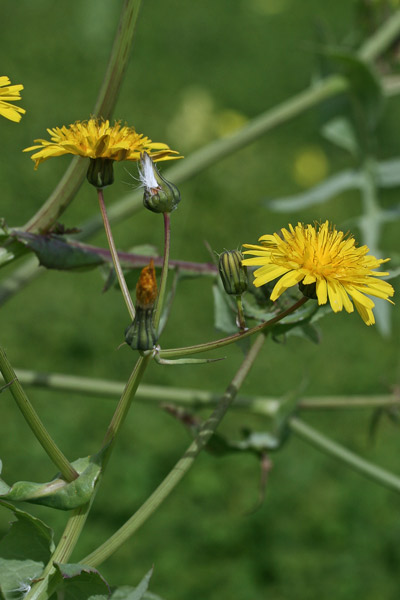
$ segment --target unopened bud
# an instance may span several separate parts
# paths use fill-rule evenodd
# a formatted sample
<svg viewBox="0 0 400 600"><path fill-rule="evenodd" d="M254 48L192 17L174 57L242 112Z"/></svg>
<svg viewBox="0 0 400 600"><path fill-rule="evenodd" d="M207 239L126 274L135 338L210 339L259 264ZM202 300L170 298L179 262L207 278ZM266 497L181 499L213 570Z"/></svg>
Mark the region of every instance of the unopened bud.
<svg viewBox="0 0 400 600"><path fill-rule="evenodd" d="M142 269L136 288L136 310L135 317L132 323L125 331L125 341L131 348L144 351L152 349L157 341L157 335L153 323L153 312L154 306L157 296L157 285L153 259L151 259L150 264Z"/></svg>
<svg viewBox="0 0 400 600"><path fill-rule="evenodd" d="M222 252L219 258L219 264L218 266L221 279L226 293L232 295L240 295L246 291L248 286L247 273L247 268L242 265L243 256L241 252L237 250L230 251L226 251Z"/></svg>
<svg viewBox="0 0 400 600"><path fill-rule="evenodd" d="M300 291L301 291L304 296L311 299L317 299L316 287L316 283L315 282L308 284L304 284L300 281L298 285Z"/></svg>
<svg viewBox="0 0 400 600"><path fill-rule="evenodd" d="M155 213L169 213L176 209L180 199L180 193L178 189L173 183L169 182L161 175L153 161L147 153L143 153L140 160L139 175L144 190L143 203L146 208Z"/></svg>
<svg viewBox="0 0 400 600"><path fill-rule="evenodd" d="M132 349L141 351L150 350L153 348L157 341L157 336L153 324L153 308L149 309L144 309L140 307L137 307L135 317L132 323L125 331L125 341Z"/></svg>
<svg viewBox="0 0 400 600"><path fill-rule="evenodd" d="M98 189L100 189L112 184L114 180L113 165L114 160L106 158L91 158L87 173L87 180Z"/></svg>

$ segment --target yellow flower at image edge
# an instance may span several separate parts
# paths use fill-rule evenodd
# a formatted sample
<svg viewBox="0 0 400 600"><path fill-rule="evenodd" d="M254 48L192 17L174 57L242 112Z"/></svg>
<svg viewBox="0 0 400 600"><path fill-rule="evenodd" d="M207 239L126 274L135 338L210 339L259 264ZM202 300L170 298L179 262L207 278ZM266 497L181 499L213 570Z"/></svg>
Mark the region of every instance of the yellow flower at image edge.
<svg viewBox="0 0 400 600"><path fill-rule="evenodd" d="M334 313L344 309L349 313L354 311L352 300L363 320L368 325L374 324L375 320L372 310L375 305L369 295L388 300L394 293L393 287L388 282L378 279L389 273L373 271L390 259L378 259L368 254L369 248L365 246L357 247L353 237L337 230L327 221L320 225L304 225L299 222L295 228L289 224L289 230L283 228L280 234L264 235L259 238L261 245L244 244L244 248L250 248L243 253L256 257L243 260L243 265L260 267L254 271L254 285L259 287L280 277L271 294L271 300L275 301L287 289L298 284L303 288L309 286L314 289L319 305L326 304L328 300Z"/></svg>
<svg viewBox="0 0 400 600"><path fill-rule="evenodd" d="M22 115L27 111L20 107L9 103L14 102L21 99L20 91L25 87L22 84L10 85L10 79L6 76L0 76L0 115L14 122L20 122Z"/></svg>
<svg viewBox="0 0 400 600"><path fill-rule="evenodd" d="M170 149L167 144L153 142L147 137L137 133L133 127L123 126L117 121L111 126L108 120L93 118L87 121L78 121L66 127L47 129L50 137L50 141L42 139L35 140L35 145L24 149L24 152L38 150L31 157L35 164L35 169L43 162L50 158L66 154L70 154L93 159L108 159L112 161L139 161L142 152L147 152L154 162L180 158L179 153Z"/></svg>

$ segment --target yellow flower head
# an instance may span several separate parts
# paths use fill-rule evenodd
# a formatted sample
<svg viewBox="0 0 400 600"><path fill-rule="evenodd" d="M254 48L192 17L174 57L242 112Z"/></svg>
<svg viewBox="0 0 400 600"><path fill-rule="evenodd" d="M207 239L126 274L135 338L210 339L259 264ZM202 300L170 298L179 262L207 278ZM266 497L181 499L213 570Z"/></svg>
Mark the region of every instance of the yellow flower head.
<svg viewBox="0 0 400 600"><path fill-rule="evenodd" d="M167 144L152 142L149 138L137 133L133 127L123 126L117 120L112 127L108 120L92 119L82 122L78 121L68 127L64 126L60 128L47 129L52 141L41 139L35 140L36 145L27 148L23 151L39 150L31 157L35 164L35 169L43 162L50 158L67 154L76 155L93 159L100 158L109 159L115 161L139 161L142 152L147 152L155 162L180 158L179 153L170 149Z"/></svg>
<svg viewBox="0 0 400 600"><path fill-rule="evenodd" d="M21 99L20 92L24 87L22 84L14 85L10 85L10 79L6 76L0 76L0 114L11 121L18 122L21 120L22 115L26 112L23 108L10 104L10 103Z"/></svg>
<svg viewBox="0 0 400 600"><path fill-rule="evenodd" d="M350 313L354 310L350 296L366 325L373 325L375 321L372 309L375 305L370 296L374 296L388 300L394 293L393 287L388 282L378 279L389 273L373 271L383 263L391 259L379 259L367 254L370 249L366 246L357 247L353 237L337 230L327 221L321 225L304 225L299 222L295 228L289 224L289 230L283 228L280 234L265 235L259 238L262 245L245 244L244 247L251 248L244 253L257 257L243 260L244 265L260 266L254 273L254 285L259 287L279 277L279 281L275 284L271 296L273 302L287 289L301 282L303 286L315 285L316 296L320 305L327 303L328 299L333 311L337 312L343 309Z"/></svg>

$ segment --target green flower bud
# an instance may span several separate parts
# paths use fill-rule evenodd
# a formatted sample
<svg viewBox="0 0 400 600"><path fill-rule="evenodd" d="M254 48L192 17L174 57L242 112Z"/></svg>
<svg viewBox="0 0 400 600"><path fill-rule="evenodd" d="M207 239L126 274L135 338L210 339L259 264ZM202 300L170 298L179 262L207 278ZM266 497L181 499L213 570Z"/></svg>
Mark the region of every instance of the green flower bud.
<svg viewBox="0 0 400 600"><path fill-rule="evenodd" d="M169 213L176 209L180 199L180 193L178 189L173 183L169 182L161 175L153 161L147 153L142 153L140 160L139 176L144 190L143 203L146 208L155 213Z"/></svg>
<svg viewBox="0 0 400 600"><path fill-rule="evenodd" d="M247 274L247 268L242 265L243 256L239 250L233 250L231 251L226 251L222 252L219 258L219 273L226 293L232 295L240 295L247 290L248 285Z"/></svg>
<svg viewBox="0 0 400 600"><path fill-rule="evenodd" d="M308 284L304 284L300 281L298 285L300 291L301 291L304 296L311 299L317 299L316 288L316 284L315 282Z"/></svg>
<svg viewBox="0 0 400 600"><path fill-rule="evenodd" d="M125 330L125 341L132 349L145 351L153 348L157 341L157 336L153 324L153 308L147 308L145 309L139 306L136 306L136 312L135 317L131 325Z"/></svg>
<svg viewBox="0 0 400 600"><path fill-rule="evenodd" d="M113 165L114 160L106 158L91 158L89 166L87 173L87 180L98 189L100 189L112 184L114 180Z"/></svg>

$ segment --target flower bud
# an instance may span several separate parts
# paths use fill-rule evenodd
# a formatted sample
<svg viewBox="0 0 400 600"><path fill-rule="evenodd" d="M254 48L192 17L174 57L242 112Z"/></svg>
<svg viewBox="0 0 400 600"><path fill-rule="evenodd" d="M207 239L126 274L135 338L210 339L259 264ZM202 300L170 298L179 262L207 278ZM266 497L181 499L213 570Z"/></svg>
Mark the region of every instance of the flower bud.
<svg viewBox="0 0 400 600"><path fill-rule="evenodd" d="M157 336L153 324L153 308L145 309L141 307L136 307L136 312L135 317L132 323L125 331L125 341L132 349L141 351L150 350L153 348L157 341Z"/></svg>
<svg viewBox="0 0 400 600"><path fill-rule="evenodd" d="M299 289L305 297L316 300L317 299L316 288L316 284L315 282L308 284L304 284L300 281L298 284Z"/></svg>
<svg viewBox="0 0 400 600"><path fill-rule="evenodd" d="M159 172L155 164L147 153L143 153L140 159L139 176L144 190L143 203L146 208L155 213L169 213L176 209L180 199L180 193L177 187L172 183L167 181Z"/></svg>
<svg viewBox="0 0 400 600"><path fill-rule="evenodd" d="M247 290L248 285L247 274L247 268L242 265L243 256L239 250L233 250L231 251L226 251L222 252L219 258L219 273L226 293L232 295L240 295Z"/></svg>
<svg viewBox="0 0 400 600"><path fill-rule="evenodd" d="M157 335L153 323L153 310L157 295L157 285L153 259L151 259L150 264L142 269L136 288L136 310L135 317L131 325L125 331L125 341L131 348L144 351L152 349L157 341Z"/></svg>
<svg viewBox="0 0 400 600"><path fill-rule="evenodd" d="M106 158L91 158L87 173L87 180L98 189L100 189L112 184L114 180L113 165L114 160Z"/></svg>

